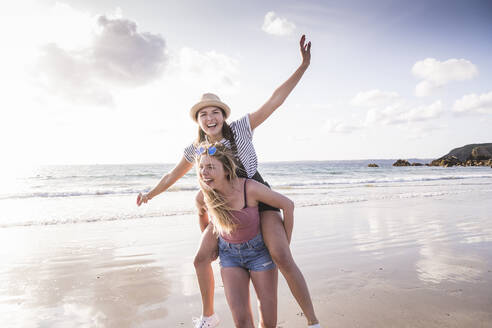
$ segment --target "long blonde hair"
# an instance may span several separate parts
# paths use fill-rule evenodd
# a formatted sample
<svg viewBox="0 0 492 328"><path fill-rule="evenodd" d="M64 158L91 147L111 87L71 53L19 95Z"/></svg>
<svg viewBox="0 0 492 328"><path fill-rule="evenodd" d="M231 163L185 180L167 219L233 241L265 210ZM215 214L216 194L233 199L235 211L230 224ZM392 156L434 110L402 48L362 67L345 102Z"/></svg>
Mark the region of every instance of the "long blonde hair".
<svg viewBox="0 0 492 328"><path fill-rule="evenodd" d="M226 177L229 182L237 179L236 170L237 166L235 163L234 156L231 151L225 147L222 143L215 143L211 144L206 142L198 145L197 149L202 149L206 150L196 157L199 182L208 211L212 215L211 219L213 223L214 232L220 234L228 234L235 230L237 224L234 220L231 211L233 210L227 204L225 197L203 182L200 177L199 170L200 170L199 165L200 159L205 156L212 156L220 162L223 166ZM213 155L209 155L208 151L211 147L215 147L216 151Z"/></svg>

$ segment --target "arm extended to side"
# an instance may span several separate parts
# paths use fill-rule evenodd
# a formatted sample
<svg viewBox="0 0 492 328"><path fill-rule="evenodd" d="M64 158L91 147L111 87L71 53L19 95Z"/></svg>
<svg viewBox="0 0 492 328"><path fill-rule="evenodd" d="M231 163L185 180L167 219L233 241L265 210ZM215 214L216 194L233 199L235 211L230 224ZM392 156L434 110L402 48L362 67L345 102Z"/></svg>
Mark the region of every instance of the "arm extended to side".
<svg viewBox="0 0 492 328"><path fill-rule="evenodd" d="M166 190L170 187L178 180L183 176L193 167L193 163L188 162L184 157L181 160L171 171L164 175L158 183L152 190L145 194L139 193L137 197L137 204L139 207L142 203L146 203L154 197L158 195Z"/></svg>

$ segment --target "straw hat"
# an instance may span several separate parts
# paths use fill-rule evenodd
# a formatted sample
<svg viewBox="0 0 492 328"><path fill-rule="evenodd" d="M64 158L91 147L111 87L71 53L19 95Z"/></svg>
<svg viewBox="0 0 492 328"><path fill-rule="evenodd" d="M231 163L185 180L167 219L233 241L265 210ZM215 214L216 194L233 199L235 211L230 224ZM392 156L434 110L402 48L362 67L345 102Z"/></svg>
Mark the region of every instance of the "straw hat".
<svg viewBox="0 0 492 328"><path fill-rule="evenodd" d="M230 112L230 108L224 103L223 103L217 95L210 93L205 93L204 95L203 93L201 100L190 109L190 115L192 119L196 122L197 122L197 112L201 109L206 107L213 106L217 107L223 110L225 114L225 119L229 118Z"/></svg>

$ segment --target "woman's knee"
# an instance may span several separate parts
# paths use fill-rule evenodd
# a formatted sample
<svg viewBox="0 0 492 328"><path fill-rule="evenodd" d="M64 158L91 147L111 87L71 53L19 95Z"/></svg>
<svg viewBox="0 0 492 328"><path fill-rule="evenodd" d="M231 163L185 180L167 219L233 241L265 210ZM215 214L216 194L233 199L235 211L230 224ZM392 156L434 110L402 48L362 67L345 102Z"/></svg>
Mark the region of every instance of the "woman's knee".
<svg viewBox="0 0 492 328"><path fill-rule="evenodd" d="M218 251L217 238L213 234L211 227L207 227L203 233L201 238L199 247L197 251L193 262L196 267L206 265L208 265L218 257Z"/></svg>
<svg viewBox="0 0 492 328"><path fill-rule="evenodd" d="M202 252L198 252L195 256L193 263L195 267L196 268L211 265L212 259L212 255L210 254L206 254Z"/></svg>
<svg viewBox="0 0 492 328"><path fill-rule="evenodd" d="M278 267L283 272L287 270L291 270L295 269L296 264L295 263L289 248L279 247L278 247L272 246L274 247L269 247L270 254L273 260Z"/></svg>

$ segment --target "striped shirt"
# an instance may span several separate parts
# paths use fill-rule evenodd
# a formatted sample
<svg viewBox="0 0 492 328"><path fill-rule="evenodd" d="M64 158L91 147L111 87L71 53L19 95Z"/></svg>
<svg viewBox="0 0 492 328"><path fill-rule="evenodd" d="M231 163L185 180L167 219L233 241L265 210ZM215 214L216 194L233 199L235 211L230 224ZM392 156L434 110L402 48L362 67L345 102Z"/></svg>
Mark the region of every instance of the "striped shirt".
<svg viewBox="0 0 492 328"><path fill-rule="evenodd" d="M257 156L252 142L253 132L251 129L249 118L249 114L247 114L239 119L230 123L229 125L233 133L237 148L238 156L246 171L248 178L253 177L257 170ZM187 161L194 164L197 154L195 144L191 144L184 149L184 156ZM229 140L223 138L220 142L230 149L231 149L231 144Z"/></svg>

